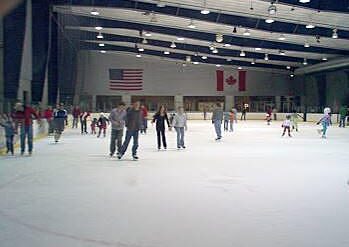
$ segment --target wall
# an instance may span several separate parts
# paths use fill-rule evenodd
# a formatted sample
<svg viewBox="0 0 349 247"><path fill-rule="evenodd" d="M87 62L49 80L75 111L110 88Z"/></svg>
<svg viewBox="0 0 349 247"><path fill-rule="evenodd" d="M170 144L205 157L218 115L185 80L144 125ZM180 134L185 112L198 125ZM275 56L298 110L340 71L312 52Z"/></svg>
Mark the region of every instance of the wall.
<svg viewBox="0 0 349 247"><path fill-rule="evenodd" d="M144 70L144 90L130 93L133 95L169 95L198 96L219 96L230 95L241 96L245 95L254 96L265 96L288 95L293 93L293 88L287 75L274 74L269 72L247 71L247 92L238 92L237 85L231 86L223 92L216 92L216 67L203 65L189 65L185 67L169 61L147 58L138 58L127 55L103 54L91 51L81 51L79 55L78 70L77 92L81 94L94 95L120 95L120 92L111 91L108 89L109 75L108 70L111 68L140 68ZM225 70L226 75L237 72Z"/></svg>

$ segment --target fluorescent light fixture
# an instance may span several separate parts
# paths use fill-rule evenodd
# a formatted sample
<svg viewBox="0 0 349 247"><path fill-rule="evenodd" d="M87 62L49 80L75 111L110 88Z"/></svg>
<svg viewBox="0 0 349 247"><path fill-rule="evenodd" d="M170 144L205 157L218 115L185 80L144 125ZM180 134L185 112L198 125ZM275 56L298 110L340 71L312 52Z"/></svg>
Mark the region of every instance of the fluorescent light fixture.
<svg viewBox="0 0 349 247"><path fill-rule="evenodd" d="M103 39L104 38L102 33L100 31L97 36L96 35L97 39Z"/></svg>
<svg viewBox="0 0 349 247"><path fill-rule="evenodd" d="M269 24L270 24L276 21L270 17L269 17L264 21Z"/></svg>
<svg viewBox="0 0 349 247"><path fill-rule="evenodd" d="M177 37L178 42L179 41L183 41L185 39L182 37Z"/></svg>
<svg viewBox="0 0 349 247"><path fill-rule="evenodd" d="M201 58L204 60L208 59L207 58L207 56L202 56Z"/></svg>
<svg viewBox="0 0 349 247"><path fill-rule="evenodd" d="M328 60L327 57L323 57L322 60L323 61L327 61Z"/></svg>
<svg viewBox="0 0 349 247"><path fill-rule="evenodd" d="M95 29L99 31L103 29L104 28L100 26L96 26Z"/></svg>
<svg viewBox="0 0 349 247"><path fill-rule="evenodd" d="M316 27L312 24L307 24L306 27L308 29L312 29Z"/></svg>
<svg viewBox="0 0 349 247"><path fill-rule="evenodd" d="M149 32L144 32L144 35L148 37L151 37L153 35Z"/></svg>
<svg viewBox="0 0 349 247"><path fill-rule="evenodd" d="M138 48L138 50L139 52L143 52L144 50L144 48L140 48L142 47Z"/></svg>
<svg viewBox="0 0 349 247"><path fill-rule="evenodd" d="M105 50L101 50L100 53L106 53L106 51Z"/></svg>
<svg viewBox="0 0 349 247"><path fill-rule="evenodd" d="M92 9L90 13L90 14L96 16L101 14L96 10L96 9Z"/></svg>
<svg viewBox="0 0 349 247"><path fill-rule="evenodd" d="M299 0L300 3L308 3L312 0Z"/></svg>
<svg viewBox="0 0 349 247"><path fill-rule="evenodd" d="M255 50L257 51L261 51L262 49L263 48L256 47Z"/></svg>
<svg viewBox="0 0 349 247"><path fill-rule="evenodd" d="M286 66L286 67L289 71L291 68L290 66Z"/></svg>
<svg viewBox="0 0 349 247"><path fill-rule="evenodd" d="M194 61L194 62L192 63L196 65L200 63L196 61Z"/></svg>
<svg viewBox="0 0 349 247"><path fill-rule="evenodd" d="M135 56L139 58L143 56L141 54L138 54Z"/></svg>
<svg viewBox="0 0 349 247"><path fill-rule="evenodd" d="M106 45L104 43L100 43L99 45L100 47L104 47Z"/></svg>
<svg viewBox="0 0 349 247"><path fill-rule="evenodd" d="M169 55L171 53L168 51L164 51L165 56L166 55Z"/></svg>
<svg viewBox="0 0 349 247"><path fill-rule="evenodd" d="M210 11L206 8L205 8L201 10L201 14L202 14L206 15L210 13Z"/></svg>

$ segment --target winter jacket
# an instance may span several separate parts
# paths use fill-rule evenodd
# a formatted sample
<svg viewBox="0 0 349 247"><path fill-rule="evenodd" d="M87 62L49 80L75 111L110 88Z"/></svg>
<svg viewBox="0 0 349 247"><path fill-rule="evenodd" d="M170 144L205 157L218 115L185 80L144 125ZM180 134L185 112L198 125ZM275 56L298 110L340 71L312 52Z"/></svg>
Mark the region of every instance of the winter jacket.
<svg viewBox="0 0 349 247"><path fill-rule="evenodd" d="M121 110L121 111L116 108L112 110L109 116L109 119L112 125L112 129L118 130L122 130L125 126L126 111L125 110Z"/></svg>
<svg viewBox="0 0 349 247"><path fill-rule="evenodd" d="M168 117L166 113L163 115L159 114L161 113L156 113L153 117L152 123L156 122L156 129L159 130L164 130L165 128L165 123L166 121L169 128L170 126L170 125Z"/></svg>
<svg viewBox="0 0 349 247"><path fill-rule="evenodd" d="M212 121L222 121L223 119L223 110L221 108L218 108L214 109L212 116Z"/></svg>
<svg viewBox="0 0 349 247"><path fill-rule="evenodd" d="M127 130L132 131L139 131L143 123L142 120L142 113L140 110L136 110L133 108L129 108L127 111L126 117L125 120L125 124L127 128Z"/></svg>

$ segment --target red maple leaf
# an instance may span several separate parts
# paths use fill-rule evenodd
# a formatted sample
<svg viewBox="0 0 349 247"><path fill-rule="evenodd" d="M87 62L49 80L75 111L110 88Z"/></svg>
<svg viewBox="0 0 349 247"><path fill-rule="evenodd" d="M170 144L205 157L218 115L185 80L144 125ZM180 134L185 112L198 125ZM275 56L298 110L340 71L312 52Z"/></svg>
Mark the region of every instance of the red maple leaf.
<svg viewBox="0 0 349 247"><path fill-rule="evenodd" d="M233 85L238 81L232 76L230 76L225 80L228 85Z"/></svg>

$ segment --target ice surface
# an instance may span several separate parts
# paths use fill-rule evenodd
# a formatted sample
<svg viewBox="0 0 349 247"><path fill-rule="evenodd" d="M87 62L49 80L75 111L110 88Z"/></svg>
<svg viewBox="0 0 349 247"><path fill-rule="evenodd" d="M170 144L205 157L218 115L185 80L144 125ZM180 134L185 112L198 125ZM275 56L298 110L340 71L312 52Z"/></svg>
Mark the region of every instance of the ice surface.
<svg viewBox="0 0 349 247"><path fill-rule="evenodd" d="M33 157L0 157L0 247L7 247L84 247L89 246L152 247L349 247L349 129L330 128L326 140L319 138L314 124L301 124L299 133L293 133L293 138L281 137L281 123L277 122L268 127L265 122L239 122L234 133L225 133L222 141L215 142L213 128L209 121L191 121L186 136L187 150L176 151L175 132L168 133L169 151L156 151L156 137L152 126L147 135L140 136L139 161L130 161L130 149L122 162L108 157L109 138L98 139L94 136L81 136L77 130L65 132L60 143L54 145L52 137L35 142Z"/></svg>

